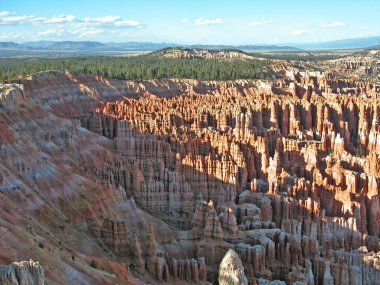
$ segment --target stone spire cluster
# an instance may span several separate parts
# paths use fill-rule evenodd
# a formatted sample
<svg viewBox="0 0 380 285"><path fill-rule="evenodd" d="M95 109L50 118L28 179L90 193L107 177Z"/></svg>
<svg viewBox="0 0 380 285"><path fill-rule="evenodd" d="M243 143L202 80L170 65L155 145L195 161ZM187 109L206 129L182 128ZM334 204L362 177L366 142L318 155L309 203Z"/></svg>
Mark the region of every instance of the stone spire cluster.
<svg viewBox="0 0 380 285"><path fill-rule="evenodd" d="M45 275L39 264L0 267L0 279L5 284L18 284L20 276L37 282L60 280L64 283L75 283L74 276L89 284L134 284L137 278L151 284L205 284L219 280L219 284L284 284L331 285L350 284L371 285L380 280L380 126L379 88L375 84L354 79L339 79L328 73L297 70L278 63L270 68L277 78L270 82L247 80L221 82L188 80L120 81L85 75L60 72L39 73L20 81L15 90L2 97L3 108L0 112L0 157L1 241L10 251L0 250L0 260L5 264L32 256L44 265ZM21 247L24 253L20 255L14 248ZM71 271L71 276L58 273Z"/></svg>

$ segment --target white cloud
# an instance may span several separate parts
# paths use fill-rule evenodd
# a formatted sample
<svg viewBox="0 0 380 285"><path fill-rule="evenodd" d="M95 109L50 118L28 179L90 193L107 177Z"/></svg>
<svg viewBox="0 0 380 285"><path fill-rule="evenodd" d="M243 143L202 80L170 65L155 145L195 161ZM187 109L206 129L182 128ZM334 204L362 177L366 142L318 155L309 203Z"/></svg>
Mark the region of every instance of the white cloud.
<svg viewBox="0 0 380 285"><path fill-rule="evenodd" d="M34 19L35 21L35 16L33 15L27 15L25 16L8 16L0 17L0 25L15 25L27 23L33 23Z"/></svg>
<svg viewBox="0 0 380 285"><path fill-rule="evenodd" d="M181 22L183 24L190 22L189 21L189 19L182 19Z"/></svg>
<svg viewBox="0 0 380 285"><path fill-rule="evenodd" d="M335 28L342 27L346 26L346 24L342 22L338 21L333 21L335 22L327 23L322 23L321 26L323 28Z"/></svg>
<svg viewBox="0 0 380 285"><path fill-rule="evenodd" d="M52 18L48 18L43 22L49 24L57 23L70 22L71 22L75 20L75 17L72 15L59 15L57 16L53 16Z"/></svg>
<svg viewBox="0 0 380 285"><path fill-rule="evenodd" d="M83 21L86 22L103 23L111 23L120 20L121 17L117 16L115 16L109 15L111 16L99 17L93 17L95 18L87 17L83 18Z"/></svg>
<svg viewBox="0 0 380 285"><path fill-rule="evenodd" d="M196 25L210 25L221 24L225 22L220 18L216 18L212 19L208 18L196 18L198 19L194 19L196 20L194 21Z"/></svg>
<svg viewBox="0 0 380 285"><path fill-rule="evenodd" d="M119 16L115 16L111 15L102 17L86 17L82 19L78 19L71 15L54 15L50 17L38 17L34 15L14 15L8 11L4 11L0 13L0 26L8 26L26 24L34 24L32 25L47 24L53 25L55 24L72 23L72 27L78 28L87 27L98 27L107 28L114 27L118 28L127 27L141 28L142 26L137 20L123 19Z"/></svg>
<svg viewBox="0 0 380 285"><path fill-rule="evenodd" d="M57 36L57 37L61 36L64 32L64 30L62 29L51 29L43 31L37 33L36 36L39 37L44 37Z"/></svg>
<svg viewBox="0 0 380 285"><path fill-rule="evenodd" d="M86 17L77 21L77 27L92 27L109 26L113 26L116 21L120 21L122 17L110 15L109 16L99 17Z"/></svg>
<svg viewBox="0 0 380 285"><path fill-rule="evenodd" d="M374 31L367 31L369 32L364 32L358 33L353 35L352 38L359 38L366 37L370 37L378 35L378 33Z"/></svg>
<svg viewBox="0 0 380 285"><path fill-rule="evenodd" d="M9 16L11 13L8 11L0 11L0 17Z"/></svg>
<svg viewBox="0 0 380 285"><path fill-rule="evenodd" d="M76 24L74 25L78 28L85 27L101 27L105 28L114 27L120 28L124 27L139 28L143 27L141 23L135 20L126 19L122 20L120 16L114 16L110 15L112 16L107 16L98 18L94 18L86 17L81 20L78 20Z"/></svg>
<svg viewBox="0 0 380 285"><path fill-rule="evenodd" d="M126 28L138 29L144 27L141 23L135 20L129 19L124 19L119 16L110 15L102 17L93 17L77 18L73 15L65 14L39 17L33 14L27 15L18 15L14 13L6 11L0 11L0 26L11 26L26 25L41 26L40 30L35 32L29 32L27 28L16 32L0 33L0 40L17 40L49 38L71 37L78 38L96 38L97 35L107 36L111 35L128 35Z"/></svg>
<svg viewBox="0 0 380 285"><path fill-rule="evenodd" d="M377 32L371 31L373 32L368 32L362 33L366 36L373 36L377 35Z"/></svg>
<svg viewBox="0 0 380 285"><path fill-rule="evenodd" d="M104 30L102 29L95 29L93 30L88 30L83 32L78 35L78 38L85 38L83 37L98 35L104 33Z"/></svg>
<svg viewBox="0 0 380 285"><path fill-rule="evenodd" d="M31 24L55 24L67 22L71 22L75 20L75 17L71 15L61 15L49 17L38 17L32 14L33 15L14 16L10 16L10 14L8 11L7 13L1 12L0 17L0 25L6 26L10 25Z"/></svg>
<svg viewBox="0 0 380 285"><path fill-rule="evenodd" d="M84 28L75 29L71 29L67 30L67 33L74 37L79 38L89 37L102 34L106 32L106 30L92 27L82 27ZM109 33L108 29L107 32L108 33Z"/></svg>
<svg viewBox="0 0 380 285"><path fill-rule="evenodd" d="M291 33L292 36L298 36L302 35L306 33L306 30L302 29L295 29L297 30L293 30Z"/></svg>
<svg viewBox="0 0 380 285"><path fill-rule="evenodd" d="M65 34L65 30L61 28L57 28L59 29L50 29L43 31L35 33L33 33L26 31L18 32L0 33L0 40L20 40L25 41L25 39L32 40L36 40L49 37L50 38L57 38Z"/></svg>
<svg viewBox="0 0 380 285"><path fill-rule="evenodd" d="M24 33L15 33L11 32L9 33L0 33L0 40L10 40L19 39L23 37L24 35Z"/></svg>
<svg viewBox="0 0 380 285"><path fill-rule="evenodd" d="M138 27L142 25L137 21L133 20L119 20L121 21L117 21L113 24L117 27Z"/></svg>
<svg viewBox="0 0 380 285"><path fill-rule="evenodd" d="M42 31L35 33L27 32L20 32L0 33L0 40L26 40L24 39L32 40L36 40L46 38L56 39L62 36L69 36L70 38L77 39L89 38L94 37L100 35L107 35L111 34L115 35L124 36L128 34L125 31L93 28L85 28L75 29L71 29L55 28Z"/></svg>
<svg viewBox="0 0 380 285"><path fill-rule="evenodd" d="M263 25L274 23L274 20L270 20L262 17L262 18L259 19L255 21L249 23L249 26L253 27Z"/></svg>

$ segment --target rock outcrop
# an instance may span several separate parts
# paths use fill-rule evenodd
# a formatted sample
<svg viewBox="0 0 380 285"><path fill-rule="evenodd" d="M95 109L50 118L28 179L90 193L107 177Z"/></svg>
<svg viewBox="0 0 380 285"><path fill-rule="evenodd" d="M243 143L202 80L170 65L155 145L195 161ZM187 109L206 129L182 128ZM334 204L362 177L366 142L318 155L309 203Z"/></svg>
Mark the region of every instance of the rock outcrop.
<svg viewBox="0 0 380 285"><path fill-rule="evenodd" d="M230 249L226 254L220 264L219 273L219 285L248 285L248 281L244 273L244 268L238 255L234 250Z"/></svg>
<svg viewBox="0 0 380 285"><path fill-rule="evenodd" d="M258 58L238 50L218 50L195 48L167 48L153 53L157 56L168 58L192 59L209 59L230 60L257 60Z"/></svg>
<svg viewBox="0 0 380 285"><path fill-rule="evenodd" d="M37 262L32 260L28 261L14 262L9 265L0 265L0 283L3 285L44 285L44 270L42 266Z"/></svg>

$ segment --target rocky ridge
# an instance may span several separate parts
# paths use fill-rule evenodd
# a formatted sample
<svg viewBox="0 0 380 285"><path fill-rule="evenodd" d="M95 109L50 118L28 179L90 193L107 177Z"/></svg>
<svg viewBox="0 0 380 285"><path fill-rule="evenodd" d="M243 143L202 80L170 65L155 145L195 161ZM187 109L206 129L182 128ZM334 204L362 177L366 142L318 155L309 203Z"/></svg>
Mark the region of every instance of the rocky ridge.
<svg viewBox="0 0 380 285"><path fill-rule="evenodd" d="M332 68L338 72L343 74L347 76L359 78L368 78L377 81L380 79L380 74L379 70L380 66L380 50L376 49L369 49L361 52L354 53L350 55L344 57L340 59L330 61Z"/></svg>
<svg viewBox="0 0 380 285"><path fill-rule="evenodd" d="M166 58L192 59L207 59L230 60L261 60L261 58L256 57L239 50L229 49L222 49L218 50L212 49L190 48L168 48L155 52L152 54Z"/></svg>

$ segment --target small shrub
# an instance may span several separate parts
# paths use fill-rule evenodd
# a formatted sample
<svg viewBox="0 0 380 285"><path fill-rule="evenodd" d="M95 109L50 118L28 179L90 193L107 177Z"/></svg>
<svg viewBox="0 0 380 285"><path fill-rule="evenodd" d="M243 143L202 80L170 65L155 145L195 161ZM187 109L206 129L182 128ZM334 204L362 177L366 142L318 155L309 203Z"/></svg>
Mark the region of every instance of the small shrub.
<svg viewBox="0 0 380 285"><path fill-rule="evenodd" d="M91 267L97 269L98 264L97 263L95 260L92 260L90 264Z"/></svg>
<svg viewBox="0 0 380 285"><path fill-rule="evenodd" d="M44 245L41 241L40 243L39 241L38 246L43 249L44 247Z"/></svg>

